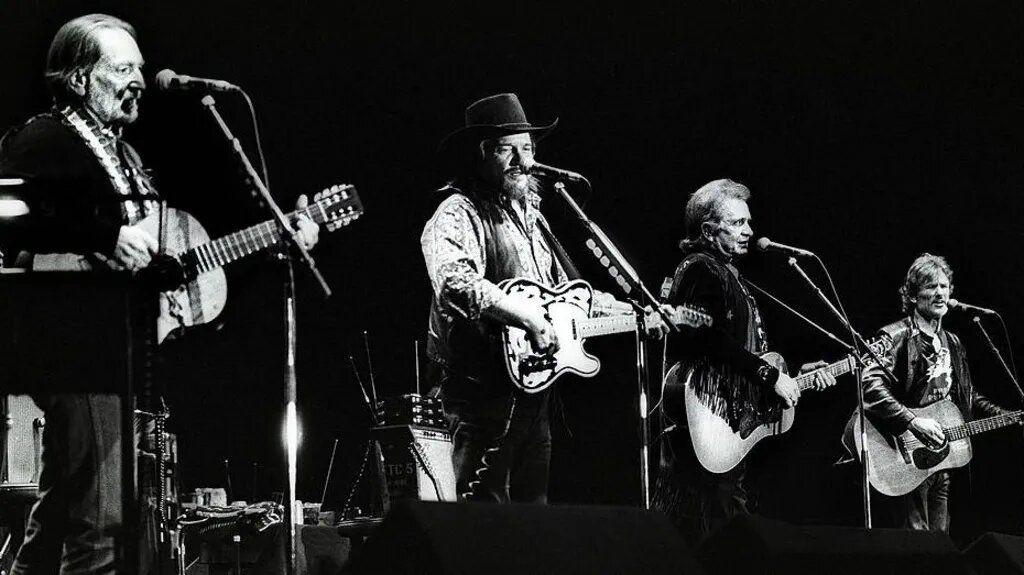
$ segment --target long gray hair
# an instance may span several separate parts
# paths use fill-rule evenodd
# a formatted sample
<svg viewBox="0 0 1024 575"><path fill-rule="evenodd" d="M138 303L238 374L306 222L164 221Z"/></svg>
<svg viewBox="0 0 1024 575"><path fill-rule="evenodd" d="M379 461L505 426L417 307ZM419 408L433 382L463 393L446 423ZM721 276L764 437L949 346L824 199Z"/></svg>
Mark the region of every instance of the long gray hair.
<svg viewBox="0 0 1024 575"><path fill-rule="evenodd" d="M136 39L136 31L130 24L116 17L104 14L88 14L74 19L64 24L57 32L52 41L48 52L46 69L44 76L55 103L66 103L76 101L79 97L70 88L70 80L79 70L88 73L97 64L101 56L101 47L96 37L95 31L102 29L121 29Z"/></svg>

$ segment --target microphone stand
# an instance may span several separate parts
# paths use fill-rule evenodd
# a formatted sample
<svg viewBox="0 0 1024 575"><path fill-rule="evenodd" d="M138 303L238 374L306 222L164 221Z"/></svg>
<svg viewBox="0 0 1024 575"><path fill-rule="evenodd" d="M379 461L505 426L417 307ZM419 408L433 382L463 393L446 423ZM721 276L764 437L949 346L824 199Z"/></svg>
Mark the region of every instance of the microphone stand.
<svg viewBox="0 0 1024 575"><path fill-rule="evenodd" d="M633 303L637 318L636 342L637 356L636 360L637 370L639 421L639 433L641 442L640 465L641 493L641 505L644 510L650 509L650 426L648 418L649 373L647 364L644 302L651 306L663 319L672 332L678 331L674 324L639 277L635 270L625 259L596 223L590 220L577 203L566 190L563 182L556 182L553 187L564 200L578 219L588 236L585 244L609 273L626 296ZM586 185L590 187L589 182L584 178Z"/></svg>
<svg viewBox="0 0 1024 575"><path fill-rule="evenodd" d="M858 418L860 429L860 455L862 466L862 494L865 529L872 529L872 524L869 461L869 452L867 447L866 420L864 405L864 393L862 381L865 364L861 353L866 353L879 365L892 380L896 381L895 377L852 325L845 314L841 313L810 278L799 265L795 257L789 256L788 263L798 273L827 307L850 333L856 348L860 352L853 355L857 366L854 371L856 382L858 409ZM824 264L816 257L824 269Z"/></svg>
<svg viewBox="0 0 1024 575"><path fill-rule="evenodd" d="M298 433L297 405L296 352L296 298L293 261L288 246L288 242L295 247L318 282L326 297L331 296L331 291L308 251L298 239L298 232L274 200L262 179L257 173L243 150L239 140L233 135L216 108L214 97L207 95L200 101L209 111L227 139L240 164L272 215L286 240L283 244L278 256L285 268L284 301L286 336L286 359L284 377L284 425L287 465L287 484L285 501L284 520L287 526L287 533L285 550L287 559L286 574L292 575L296 573L297 567L295 515L296 497Z"/></svg>
<svg viewBox="0 0 1024 575"><path fill-rule="evenodd" d="M1001 353L982 324L979 316L975 314L972 320L980 331L990 348L1007 374L1010 380L1014 385L1023 402L1024 402L1024 392L1009 366L1004 359Z"/></svg>

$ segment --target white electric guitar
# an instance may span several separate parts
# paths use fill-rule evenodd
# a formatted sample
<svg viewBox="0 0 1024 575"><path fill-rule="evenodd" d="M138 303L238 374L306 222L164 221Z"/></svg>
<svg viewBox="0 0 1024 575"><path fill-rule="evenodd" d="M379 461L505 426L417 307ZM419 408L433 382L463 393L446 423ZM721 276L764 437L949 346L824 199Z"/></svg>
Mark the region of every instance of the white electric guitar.
<svg viewBox="0 0 1024 575"><path fill-rule="evenodd" d="M637 317L632 314L606 317L590 318L594 289L584 280L574 280L549 288L526 278L515 278L499 283L505 293L528 299L536 299L545 310L559 340L559 350L550 356L536 353L525 330L507 325L502 334L504 359L512 384L527 393L537 393L552 385L562 374L570 373L585 377L593 377L600 370L600 361L583 348L584 341L591 337L636 331L638 327ZM674 307L670 316L674 324L696 327L711 325L711 318L705 313L685 306Z"/></svg>

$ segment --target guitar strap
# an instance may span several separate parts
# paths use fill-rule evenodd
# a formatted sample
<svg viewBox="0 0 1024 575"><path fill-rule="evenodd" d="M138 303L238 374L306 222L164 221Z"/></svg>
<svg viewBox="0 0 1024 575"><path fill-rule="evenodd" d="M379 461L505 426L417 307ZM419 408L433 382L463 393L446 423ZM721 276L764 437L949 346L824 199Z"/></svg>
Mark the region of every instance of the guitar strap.
<svg viewBox="0 0 1024 575"><path fill-rule="evenodd" d="M564 270L569 280L581 279L581 276L564 248L551 231L546 222L539 218L536 223L540 229L553 254Z"/></svg>

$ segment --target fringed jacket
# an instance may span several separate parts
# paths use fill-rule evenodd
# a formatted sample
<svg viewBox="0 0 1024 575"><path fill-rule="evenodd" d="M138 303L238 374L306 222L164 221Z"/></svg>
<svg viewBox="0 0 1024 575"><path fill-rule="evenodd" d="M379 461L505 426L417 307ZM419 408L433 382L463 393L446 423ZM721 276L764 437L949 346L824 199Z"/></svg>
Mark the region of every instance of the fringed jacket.
<svg viewBox="0 0 1024 575"><path fill-rule="evenodd" d="M781 412L781 404L773 388L779 374L777 369L757 356L768 349L756 303L734 267L720 255L708 249L698 249L686 255L676 269L668 302L674 305L684 304L703 309L713 318L713 325L709 328L681 328L681 336L670 338L670 360L680 362L683 368L694 371L689 384L702 402L737 430L743 416L756 412L766 421ZM685 425L685 412L682 405L663 405L663 412L675 425Z"/></svg>

